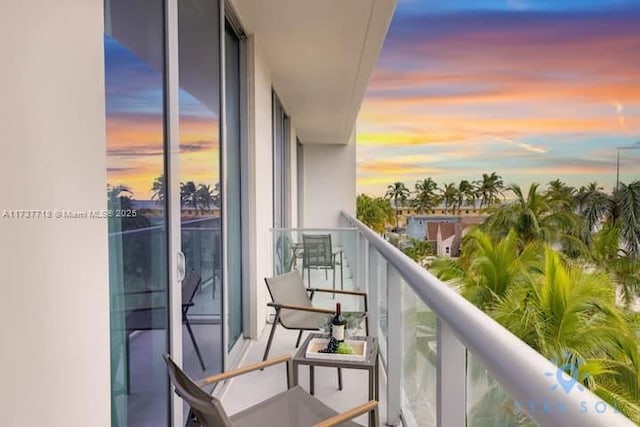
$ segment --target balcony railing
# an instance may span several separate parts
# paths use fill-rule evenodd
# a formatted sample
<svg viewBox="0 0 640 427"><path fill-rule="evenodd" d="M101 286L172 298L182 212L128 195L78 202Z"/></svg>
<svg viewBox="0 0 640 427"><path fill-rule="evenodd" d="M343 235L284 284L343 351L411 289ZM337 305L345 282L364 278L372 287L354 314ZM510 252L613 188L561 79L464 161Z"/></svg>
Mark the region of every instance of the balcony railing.
<svg viewBox="0 0 640 427"><path fill-rule="evenodd" d="M566 386L573 381L556 366L366 226L349 214L342 214L346 226L357 230L350 255L349 264L354 273L356 287L366 288L369 295L370 315L373 333L378 335L387 378L387 424L396 425L402 420L403 425L460 427L469 426L524 426L537 424L543 426L634 426L632 422L589 390Z"/></svg>

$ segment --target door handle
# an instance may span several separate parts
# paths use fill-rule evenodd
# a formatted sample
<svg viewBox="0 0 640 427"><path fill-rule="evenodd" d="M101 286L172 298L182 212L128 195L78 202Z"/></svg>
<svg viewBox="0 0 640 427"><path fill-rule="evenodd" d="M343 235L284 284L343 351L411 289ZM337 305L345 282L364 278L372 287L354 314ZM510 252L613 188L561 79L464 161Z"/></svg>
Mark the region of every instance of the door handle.
<svg viewBox="0 0 640 427"><path fill-rule="evenodd" d="M177 265L178 281L182 281L184 279L186 270L186 260L185 256L183 252L179 251L177 255L178 255L177 261Z"/></svg>

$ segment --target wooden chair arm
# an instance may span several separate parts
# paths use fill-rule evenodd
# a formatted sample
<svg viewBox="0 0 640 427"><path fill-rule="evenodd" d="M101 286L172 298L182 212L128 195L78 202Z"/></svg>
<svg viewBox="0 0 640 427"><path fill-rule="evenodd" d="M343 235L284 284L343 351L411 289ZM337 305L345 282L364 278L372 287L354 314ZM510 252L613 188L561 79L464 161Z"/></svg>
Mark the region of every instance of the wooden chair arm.
<svg viewBox="0 0 640 427"><path fill-rule="evenodd" d="M291 363L291 355L283 355L265 361L259 362L235 369L235 370L220 373L200 380L196 383L201 386L205 386L217 382L241 375L281 363Z"/></svg>
<svg viewBox="0 0 640 427"><path fill-rule="evenodd" d="M274 303L268 303L267 305L275 308L276 310L285 309L304 311L329 314L334 314L334 310L319 308L308 306L304 306L290 305Z"/></svg>
<svg viewBox="0 0 640 427"><path fill-rule="evenodd" d="M334 416L315 425L314 427L333 427L350 420L356 417L369 412L373 411L377 411L378 405L378 401L373 400L366 403Z"/></svg>
<svg viewBox="0 0 640 427"><path fill-rule="evenodd" d="M363 296L367 296L366 292L359 291L341 290L334 289L314 288L308 288L307 291L316 292L321 292L339 294L352 295Z"/></svg>

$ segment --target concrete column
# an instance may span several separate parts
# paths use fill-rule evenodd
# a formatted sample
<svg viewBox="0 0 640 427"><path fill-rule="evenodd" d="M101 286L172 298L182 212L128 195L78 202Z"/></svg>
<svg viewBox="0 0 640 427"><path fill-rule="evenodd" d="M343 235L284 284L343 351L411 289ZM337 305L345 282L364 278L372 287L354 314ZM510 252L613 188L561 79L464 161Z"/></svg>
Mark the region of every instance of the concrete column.
<svg viewBox="0 0 640 427"><path fill-rule="evenodd" d="M0 268L2 273L0 301L0 365L4 369L0 396L0 418L2 424L15 427L31 425L64 426L110 426L109 310L107 224L106 219L74 218L56 218L62 211L106 210L106 177L103 0L62 0L54 1L5 1L0 14L0 51L3 57L0 72ZM33 210L29 218L18 210Z"/></svg>

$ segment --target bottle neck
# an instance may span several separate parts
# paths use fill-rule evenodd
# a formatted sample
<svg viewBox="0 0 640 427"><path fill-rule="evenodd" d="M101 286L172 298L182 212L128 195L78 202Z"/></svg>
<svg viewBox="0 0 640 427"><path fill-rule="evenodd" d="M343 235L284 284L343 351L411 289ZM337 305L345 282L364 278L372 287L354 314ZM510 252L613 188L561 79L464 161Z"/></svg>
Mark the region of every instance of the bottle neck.
<svg viewBox="0 0 640 427"><path fill-rule="evenodd" d="M336 303L336 315L341 315L341 303Z"/></svg>

